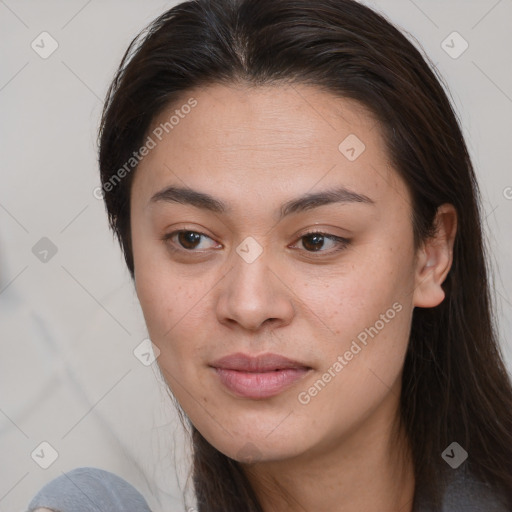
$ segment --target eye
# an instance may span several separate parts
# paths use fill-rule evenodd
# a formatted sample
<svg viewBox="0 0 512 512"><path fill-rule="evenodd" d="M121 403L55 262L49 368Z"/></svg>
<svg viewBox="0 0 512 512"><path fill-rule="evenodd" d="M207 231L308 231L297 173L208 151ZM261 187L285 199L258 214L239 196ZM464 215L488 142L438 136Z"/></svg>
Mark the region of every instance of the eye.
<svg viewBox="0 0 512 512"><path fill-rule="evenodd" d="M300 238L303 246L307 252L319 252L331 254L345 249L351 241L345 238L330 234L321 232L310 232L302 235ZM330 241L330 246L335 248L332 250L322 250L325 246L326 241Z"/></svg>
<svg viewBox="0 0 512 512"><path fill-rule="evenodd" d="M206 249L209 247L200 247L201 239L206 238L213 241L212 239L203 233L198 232L190 230L179 230L165 235L162 239L166 242L171 242L179 247L175 248L171 247L172 250L181 250L191 252L195 252L195 249Z"/></svg>
<svg viewBox="0 0 512 512"><path fill-rule="evenodd" d="M350 242L348 239L334 235L322 232L314 231L302 235L299 239L302 243L304 249L308 252L317 252L330 254L338 252L346 248ZM208 249L208 247L201 247L202 239L207 239L213 242L212 239L203 233L191 230L178 230L163 236L162 240L166 242L173 242L169 247L172 251L198 252ZM333 250L325 250L326 242L331 242L328 244Z"/></svg>

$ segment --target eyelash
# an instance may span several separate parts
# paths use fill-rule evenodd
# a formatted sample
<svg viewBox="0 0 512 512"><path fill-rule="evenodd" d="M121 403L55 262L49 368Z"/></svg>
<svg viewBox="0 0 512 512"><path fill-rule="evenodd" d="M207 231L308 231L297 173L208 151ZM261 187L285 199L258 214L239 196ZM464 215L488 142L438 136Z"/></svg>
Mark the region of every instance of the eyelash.
<svg viewBox="0 0 512 512"><path fill-rule="evenodd" d="M326 239L330 239L338 243L338 247L329 251L305 251L309 254L323 254L331 255L339 252L347 248L351 241L352 240L341 237L320 231L310 231L301 235L298 239L298 241L309 236L315 235L319 235ZM207 234L192 230L183 229L164 235L161 240L168 244L169 249L174 252L187 253L199 253L202 251L197 251L193 249L178 248L171 245L169 243L174 236L183 233L192 233L209 238Z"/></svg>

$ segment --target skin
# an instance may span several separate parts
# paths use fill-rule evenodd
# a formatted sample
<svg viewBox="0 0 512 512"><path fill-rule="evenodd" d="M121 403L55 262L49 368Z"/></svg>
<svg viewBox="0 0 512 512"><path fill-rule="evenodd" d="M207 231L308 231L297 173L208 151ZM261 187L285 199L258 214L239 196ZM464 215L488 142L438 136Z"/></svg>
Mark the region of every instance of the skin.
<svg viewBox="0 0 512 512"><path fill-rule="evenodd" d="M151 339L161 352L157 360L167 383L194 425L215 448L241 462L266 511L410 512L415 484L407 441L396 425L403 365L414 307L435 307L445 298L441 285L451 267L456 218L452 205L443 205L438 212L438 235L414 251L410 196L404 182L390 165L378 122L359 104L306 85L257 87L216 85L188 92L182 104L194 96L198 105L141 161L133 181L130 206L136 288ZM210 362L237 351L256 355L273 352L298 361L313 368L296 383L275 397L260 400L237 397L222 385ZM358 334L373 325L397 302L402 308L306 405L297 400L347 351ZM303 195L342 186L370 198L374 204L355 202L326 204L276 220L280 205ZM210 194L230 207L226 213L216 213L190 205L163 201L151 202L152 195L171 185L187 187ZM356 134L367 148L352 162L337 147L350 134ZM249 235L259 243L263 252L249 264L235 250ZM336 253L337 242L327 237L319 242L303 236L310 231L347 238L351 242ZM162 237L181 229L206 235L194 243L177 235L164 242ZM154 121L153 127L165 122L180 104L173 104ZM248 451L253 463L245 464Z"/></svg>

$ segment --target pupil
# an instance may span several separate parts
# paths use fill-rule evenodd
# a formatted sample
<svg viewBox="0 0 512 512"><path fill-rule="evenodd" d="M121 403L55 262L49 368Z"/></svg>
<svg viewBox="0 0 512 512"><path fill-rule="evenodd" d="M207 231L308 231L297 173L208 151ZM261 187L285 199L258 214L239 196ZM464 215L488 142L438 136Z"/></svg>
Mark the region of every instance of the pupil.
<svg viewBox="0 0 512 512"><path fill-rule="evenodd" d="M199 241L201 235L198 234L193 232L183 232L179 234L180 238L180 242L184 247L189 248L194 248L194 243ZM192 244L192 247L188 246Z"/></svg>
<svg viewBox="0 0 512 512"><path fill-rule="evenodd" d="M313 240L313 244L312 250L317 250L322 247L321 246L323 241L323 235L308 235L310 236L306 236L305 240ZM308 242L303 245L307 248L308 248L309 242Z"/></svg>

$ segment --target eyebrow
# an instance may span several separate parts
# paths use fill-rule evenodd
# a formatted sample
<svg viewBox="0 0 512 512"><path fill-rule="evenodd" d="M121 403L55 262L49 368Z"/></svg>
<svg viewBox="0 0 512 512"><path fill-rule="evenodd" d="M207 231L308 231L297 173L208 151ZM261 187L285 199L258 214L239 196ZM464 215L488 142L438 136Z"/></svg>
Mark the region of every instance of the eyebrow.
<svg viewBox="0 0 512 512"><path fill-rule="evenodd" d="M279 211L279 220L289 215L298 213L329 204L338 203L361 203L371 205L375 205L374 201L366 195L357 193L342 187L337 188L313 193L309 193L287 202L282 205ZM232 210L226 203L206 193L185 187L169 186L153 195L148 204L153 204L161 202L179 203L193 206L197 208L204 209L215 213L222 214L230 213Z"/></svg>

